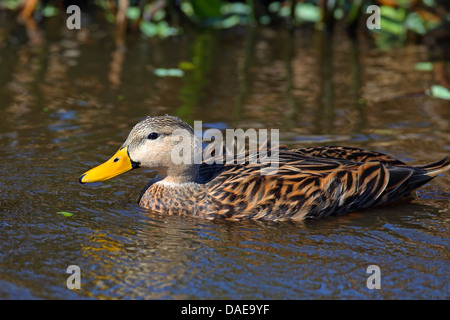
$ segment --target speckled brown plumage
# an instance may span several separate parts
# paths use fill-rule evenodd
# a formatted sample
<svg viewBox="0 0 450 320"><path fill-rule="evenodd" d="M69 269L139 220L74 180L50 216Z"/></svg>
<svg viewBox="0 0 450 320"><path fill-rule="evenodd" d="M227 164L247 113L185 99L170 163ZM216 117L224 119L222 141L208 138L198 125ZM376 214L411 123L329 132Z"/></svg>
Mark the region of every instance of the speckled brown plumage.
<svg viewBox="0 0 450 320"><path fill-rule="evenodd" d="M381 153L356 148L332 146L291 149L281 145L278 149L278 157L269 157L277 148L270 148L270 143L266 143L260 150L271 149L268 153L246 151L243 163L226 161L226 150L222 150L223 155L216 155L212 152L204 153L220 161L210 162L206 158L202 163L174 164L172 152L176 147L180 137L193 136L195 132L188 124L176 117L166 116L147 118L135 126L118 152L108 161L80 176L80 183L102 181L134 168L142 167L154 169L159 173L144 189L139 198L139 205L158 212L175 215L188 215L209 219L228 219L295 220L311 219L363 210L376 205L387 203L404 197L439 174L450 169L450 162L446 159L423 166L410 166L397 159ZM188 139L190 148L195 149L199 145L196 139ZM183 135L176 135L177 129L184 129ZM209 147L208 151L217 149ZM260 161L254 162L256 156ZM188 155L192 154L183 150Z"/></svg>
<svg viewBox="0 0 450 320"><path fill-rule="evenodd" d="M428 172L450 167L450 163L443 160L423 168L407 166L399 160L384 154L355 148L333 146L296 149L280 148L280 159L278 172L274 175L261 175L260 170L263 165L259 164L212 165L202 164L199 171L201 183L175 187L149 183L143 191L139 200L140 206L168 214L189 215L210 219L229 219L298 220L318 218L357 211L373 206L393 201L408 195L418 187L432 179Z"/></svg>

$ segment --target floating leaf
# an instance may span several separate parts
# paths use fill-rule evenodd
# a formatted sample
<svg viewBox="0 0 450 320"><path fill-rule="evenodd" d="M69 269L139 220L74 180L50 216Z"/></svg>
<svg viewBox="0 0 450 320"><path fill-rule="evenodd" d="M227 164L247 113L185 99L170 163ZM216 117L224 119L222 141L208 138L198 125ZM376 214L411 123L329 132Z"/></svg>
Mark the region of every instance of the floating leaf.
<svg viewBox="0 0 450 320"><path fill-rule="evenodd" d="M184 75L184 74L183 70L174 68L175 69L167 69L161 68L158 68L154 69L154 74L160 77L183 77Z"/></svg>
<svg viewBox="0 0 450 320"><path fill-rule="evenodd" d="M73 215L73 214L69 212L63 212L65 211L61 212L57 212L57 214L60 214L64 216L69 217Z"/></svg>
<svg viewBox="0 0 450 320"><path fill-rule="evenodd" d="M448 100L450 100L450 90L442 86L438 85L433 85L431 88L431 94L433 97Z"/></svg>
<svg viewBox="0 0 450 320"><path fill-rule="evenodd" d="M420 62L415 64L415 70L424 71L432 71L433 69L433 63L429 62Z"/></svg>

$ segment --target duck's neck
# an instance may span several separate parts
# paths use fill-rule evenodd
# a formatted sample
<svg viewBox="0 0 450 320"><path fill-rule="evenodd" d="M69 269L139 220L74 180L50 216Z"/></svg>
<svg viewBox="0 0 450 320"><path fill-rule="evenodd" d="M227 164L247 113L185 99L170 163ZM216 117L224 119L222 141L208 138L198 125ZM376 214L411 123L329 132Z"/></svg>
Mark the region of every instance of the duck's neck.
<svg viewBox="0 0 450 320"><path fill-rule="evenodd" d="M198 180L198 165L189 165L191 166L186 166L172 167L168 169L164 169L158 170L158 174L153 180L154 183L160 183L161 185L172 186L177 187L178 186L182 187L183 185L190 184L196 184Z"/></svg>
<svg viewBox="0 0 450 320"><path fill-rule="evenodd" d="M160 185L162 185L170 187L182 187L186 185L193 184L197 184L196 179L194 179L188 176L168 176L164 177L158 174L152 181L153 183L157 183Z"/></svg>

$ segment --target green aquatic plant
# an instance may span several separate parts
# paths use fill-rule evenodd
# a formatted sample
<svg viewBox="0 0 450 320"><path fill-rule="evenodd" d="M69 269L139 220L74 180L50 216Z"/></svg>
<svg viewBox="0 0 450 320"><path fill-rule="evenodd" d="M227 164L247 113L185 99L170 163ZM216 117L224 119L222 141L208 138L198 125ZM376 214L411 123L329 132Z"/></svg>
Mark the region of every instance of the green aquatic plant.
<svg viewBox="0 0 450 320"><path fill-rule="evenodd" d="M64 216L67 217L73 216L73 213L67 212L61 211L63 212L58 212L56 213Z"/></svg>
<svg viewBox="0 0 450 320"><path fill-rule="evenodd" d="M432 85L430 89L426 91L426 94L439 99L450 100L450 90L447 88L440 85Z"/></svg>
<svg viewBox="0 0 450 320"><path fill-rule="evenodd" d="M377 45L382 49L389 49L394 46L405 43L411 34L422 36L444 24L449 22L449 16L440 18L438 15L430 13L424 9L430 6L434 6L435 2L430 2L428 6L426 4L422 7L413 7L411 1L397 1L403 4L402 6L397 6L397 7L385 5L380 6L380 22L381 28L371 30L371 31L375 37Z"/></svg>
<svg viewBox="0 0 450 320"><path fill-rule="evenodd" d="M87 12L97 19L102 16L108 23L128 26L127 32L139 32L148 38L166 38L183 34L186 28L219 29L227 29L239 26L248 26L263 25L269 27L284 27L290 30L307 25L332 33L336 25L340 25L351 34L362 33L371 35L380 49L389 49L397 45L402 45L408 41L429 35L433 31L439 28L445 29L450 22L449 6L446 0L380 0L376 1L362 0L304 0L300 1L288 0L259 1L251 0L234 1L230 0L181 0L177 1L161 0L96 0L80 2L83 12ZM0 4L0 10L7 10L21 13L24 18L45 19L65 15L66 2L61 0L48 1L26 0L2 0ZM374 5L378 8L380 28L370 29L366 23L370 16L368 9Z"/></svg>

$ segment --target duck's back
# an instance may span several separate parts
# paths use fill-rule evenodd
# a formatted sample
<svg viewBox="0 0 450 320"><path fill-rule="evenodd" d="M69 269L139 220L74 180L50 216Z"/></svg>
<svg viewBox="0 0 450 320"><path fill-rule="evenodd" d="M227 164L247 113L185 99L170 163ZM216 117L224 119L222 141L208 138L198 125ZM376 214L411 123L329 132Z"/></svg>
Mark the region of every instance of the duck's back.
<svg viewBox="0 0 450 320"><path fill-rule="evenodd" d="M445 160L421 167L409 167L399 160L381 153L354 148L340 147L326 147L295 149L280 147L276 164L262 161L255 163L251 161L251 153L246 153L242 164L227 163L225 154L220 161L204 163L200 166L198 183L175 187L162 184L149 184L141 196L139 205L158 211L173 214L197 216L208 219L233 219L296 220L311 219L363 210L369 207L393 201L408 195L414 190L430 180L439 173L450 168L450 163Z"/></svg>
<svg viewBox="0 0 450 320"><path fill-rule="evenodd" d="M393 201L408 195L418 187L432 179L431 170L447 169L450 165L446 160L423 167L409 167L399 160L381 153L354 148L332 147L296 149L280 148L278 168L273 175L261 175L262 169L267 168L267 164L248 164L202 165L200 171L206 180L204 197L198 204L199 210L205 218L215 219L220 218L282 220L290 219L299 220L329 216L361 210L376 205Z"/></svg>

